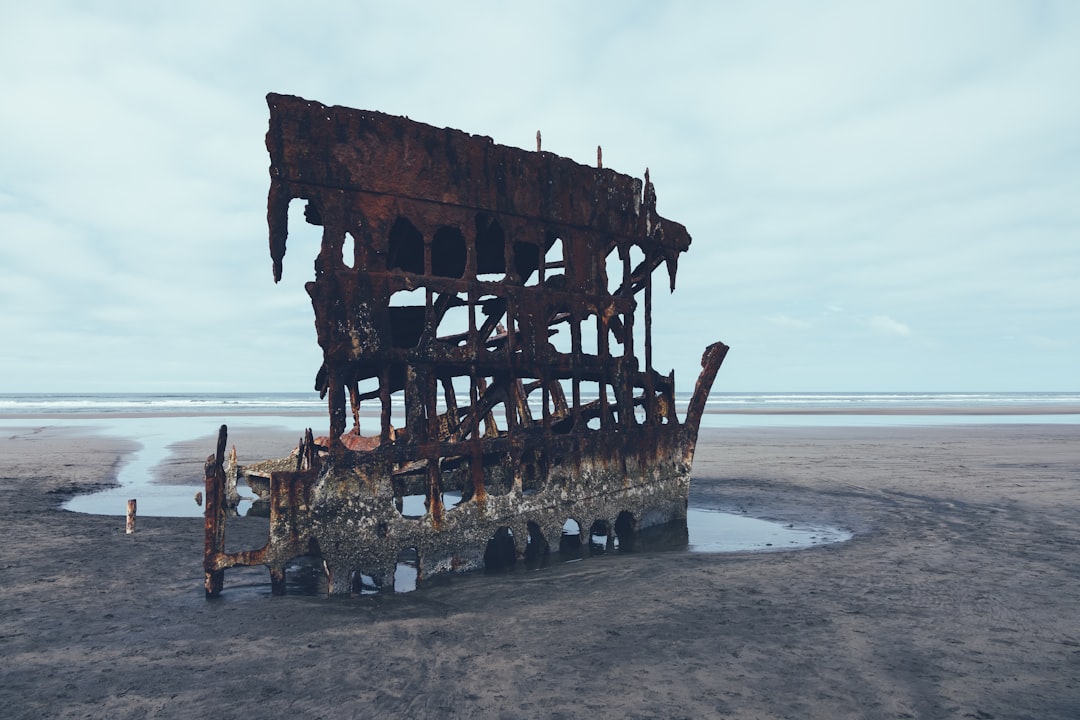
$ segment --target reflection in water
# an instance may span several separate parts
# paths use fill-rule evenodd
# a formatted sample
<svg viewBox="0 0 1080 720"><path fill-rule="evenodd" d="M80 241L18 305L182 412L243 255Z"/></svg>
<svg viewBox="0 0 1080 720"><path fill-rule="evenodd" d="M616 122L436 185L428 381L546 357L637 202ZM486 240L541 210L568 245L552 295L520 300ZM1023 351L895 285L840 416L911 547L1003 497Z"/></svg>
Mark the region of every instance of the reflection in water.
<svg viewBox="0 0 1080 720"><path fill-rule="evenodd" d="M570 520L564 528L557 547L549 548L555 558L533 551L533 536L528 539L526 565L529 570L548 565L552 560L564 562L578 560L587 555L599 555L615 552L656 552L686 550L698 553L789 550L845 541L852 537L851 532L820 526L786 524L748 517L744 515L689 507L686 521L677 521L634 532L624 527L610 535L592 528L587 543L588 553L575 524ZM490 543L485 557L488 570L497 572L512 568L516 564L513 536L509 528L504 528ZM416 571L401 570L400 583L395 580L395 586L414 588ZM268 504L258 500L248 511L246 515L268 517Z"/></svg>
<svg viewBox="0 0 1080 720"><path fill-rule="evenodd" d="M547 555L527 551L524 562L516 562L512 531L505 527L491 540L486 557L485 575L533 571L557 563L577 562L591 555L687 551L701 553L792 550L848 540L853 536L850 532L829 527L786 524L752 518L742 515L690 507L687 519L647 528L635 532L626 526L620 527L621 533L605 534L605 528L590 527L588 542L583 543L576 524L569 524L564 528L558 547L551 546ZM323 595L329 592L322 559L305 555L294 560L286 569L287 592L291 594ZM394 578L394 593L405 593L417 590L418 558L415 548L405 548L399 556ZM355 586L357 594L367 595L387 590L365 574ZM437 576L426 582L447 582L449 578ZM535 545L531 536L526 550Z"/></svg>
<svg viewBox="0 0 1080 720"><path fill-rule="evenodd" d="M324 561L316 556L306 555L295 558L285 566L286 594L309 595L320 595L328 593L329 587Z"/></svg>
<svg viewBox="0 0 1080 720"><path fill-rule="evenodd" d="M592 555L620 552L656 552L686 550L705 553L716 552L769 551L804 548L822 544L845 541L851 538L851 533L839 529L816 526L785 524L753 518L742 515L689 507L686 520L651 527L635 532L626 527L616 527L615 534L609 535L594 530L590 535L589 550ZM583 546L579 534L568 532L565 528L560 543L560 560L581 559Z"/></svg>
<svg viewBox="0 0 1080 720"><path fill-rule="evenodd" d="M534 550L536 541L530 534L524 562L517 562L512 531L502 527L488 545L484 575L529 572L554 564L579 561L591 555L688 551L700 553L790 550L849 540L852 536L851 532L820 526L796 526L752 518L741 515L690 507L687 519L651 527L635 532L625 525L620 527L621 533L604 534L602 528L591 527L587 543L583 542L576 524L567 523L557 547L545 544L550 551L542 555ZM321 562L315 558L298 558L287 570L288 590L292 593L317 595L327 593L326 580L321 571ZM414 548L406 548L399 556L394 579L394 590L397 594L417 590L418 558ZM385 589L364 575L355 593L368 595ZM439 584L452 581L448 576L437 576L423 582Z"/></svg>
<svg viewBox="0 0 1080 720"><path fill-rule="evenodd" d="M650 527L637 532L624 528L610 536L595 532L590 536L589 549L592 555L618 552L654 552L687 550L691 552L717 552L766 551L803 548L851 539L851 533L833 528L778 523L719 511L690 508L686 520ZM560 543L561 559L579 559L582 554L582 546L578 535L564 532Z"/></svg>

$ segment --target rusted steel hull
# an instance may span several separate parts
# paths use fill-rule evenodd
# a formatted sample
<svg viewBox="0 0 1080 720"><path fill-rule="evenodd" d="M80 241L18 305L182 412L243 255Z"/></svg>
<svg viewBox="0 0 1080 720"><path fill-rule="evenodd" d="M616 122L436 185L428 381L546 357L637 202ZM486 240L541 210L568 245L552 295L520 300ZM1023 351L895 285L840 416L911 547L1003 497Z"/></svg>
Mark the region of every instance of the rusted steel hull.
<svg viewBox="0 0 1080 720"><path fill-rule="evenodd" d="M703 354L702 371L684 419L675 413L674 377L652 370L651 304L653 271L664 265L673 291L678 255L691 244L686 229L656 214L653 184L605 169L585 167L552 154L504 147L482 138L377 113L325 106L298 98L270 95L271 120L266 142L272 159L268 219L275 280L281 278L289 201L306 200L306 219L324 230L314 281L307 284L324 359L315 387L328 401L330 428L325 440L307 436L292 457L242 468L224 457L225 427L206 471L206 591L211 597L221 591L223 570L240 565L267 565L275 592L283 592L285 566L298 556L313 555L324 560L332 593L350 592L364 575L388 587L403 551L414 557L419 577L482 566L502 551L510 559L542 555L558 545L565 521L574 519L584 536L592 530L626 541L637 528L685 517L693 452L706 399L727 347L715 342ZM268 543L260 550L224 553L224 520L240 476L267 496L270 523ZM366 435L359 428L363 401L378 405L379 427ZM424 514L414 517L402 514L403 497L424 496Z"/></svg>

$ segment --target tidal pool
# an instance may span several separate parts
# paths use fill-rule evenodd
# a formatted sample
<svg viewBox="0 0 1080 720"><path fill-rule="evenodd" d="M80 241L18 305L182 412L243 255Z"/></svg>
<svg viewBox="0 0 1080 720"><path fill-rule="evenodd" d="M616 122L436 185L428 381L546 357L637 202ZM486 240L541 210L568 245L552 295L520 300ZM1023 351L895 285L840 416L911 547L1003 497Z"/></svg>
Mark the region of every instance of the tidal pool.
<svg viewBox="0 0 1080 720"><path fill-rule="evenodd" d="M849 540L852 536L850 532L830 527L781 523L749 517L744 515L689 507L687 515L688 542L687 549L692 552L716 552L761 551L795 549Z"/></svg>

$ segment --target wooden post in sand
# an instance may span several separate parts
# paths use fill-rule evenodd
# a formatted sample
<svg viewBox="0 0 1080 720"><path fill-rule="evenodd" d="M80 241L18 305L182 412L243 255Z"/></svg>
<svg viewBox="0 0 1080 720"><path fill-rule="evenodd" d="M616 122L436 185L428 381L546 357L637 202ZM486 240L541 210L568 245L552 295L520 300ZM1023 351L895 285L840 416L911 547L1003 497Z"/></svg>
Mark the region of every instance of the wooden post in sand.
<svg viewBox="0 0 1080 720"><path fill-rule="evenodd" d="M131 534L135 532L136 514L136 506L137 504L136 499L129 499L127 502L126 525L126 534Z"/></svg>

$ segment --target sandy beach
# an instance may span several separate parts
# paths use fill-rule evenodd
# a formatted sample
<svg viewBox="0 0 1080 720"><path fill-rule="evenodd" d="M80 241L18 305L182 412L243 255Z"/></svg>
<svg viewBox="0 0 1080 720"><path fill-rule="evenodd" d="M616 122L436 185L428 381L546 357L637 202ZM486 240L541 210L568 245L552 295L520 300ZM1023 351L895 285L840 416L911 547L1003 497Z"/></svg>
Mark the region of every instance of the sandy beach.
<svg viewBox="0 0 1080 720"><path fill-rule="evenodd" d="M1080 425L993 424L933 427L703 429L693 473L691 505L788 522L826 524L855 532L849 542L790 552L711 554L680 552L618 554L500 576L461 575L408 593L342 598L302 596L270 597L267 571L228 571L222 598L207 602L202 591L202 520L141 517L135 535L124 535L123 518L73 513L58 509L65 498L109 485L135 444L125 438L81 433L35 420L0 437L0 510L6 527L0 589L0 706L5 717L294 717L661 718L1076 718L1080 704ZM160 469L165 482L191 481L213 443L196 441L179 444ZM230 545L261 545L264 521L242 518L229 524ZM239 452L276 454L283 435L250 431L238 440Z"/></svg>

